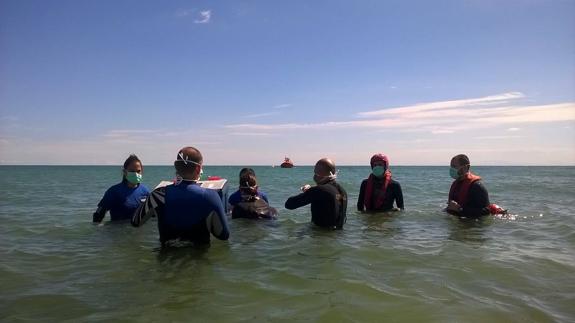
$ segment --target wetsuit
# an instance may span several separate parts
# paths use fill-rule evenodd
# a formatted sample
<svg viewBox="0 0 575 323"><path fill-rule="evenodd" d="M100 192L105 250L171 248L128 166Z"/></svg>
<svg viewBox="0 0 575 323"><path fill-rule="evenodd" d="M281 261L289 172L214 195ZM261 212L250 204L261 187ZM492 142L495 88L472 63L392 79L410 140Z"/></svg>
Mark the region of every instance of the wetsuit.
<svg viewBox="0 0 575 323"><path fill-rule="evenodd" d="M475 181L469 186L469 190L467 194L467 201L463 202L457 201L456 197L452 194L449 198L451 200L455 200L459 203L462 208L462 212L449 212L456 215L466 217L477 217L490 214L490 211L488 207L490 203L488 193L485 187L481 181ZM454 189L454 193L458 190Z"/></svg>
<svg viewBox="0 0 575 323"><path fill-rule="evenodd" d="M237 205L238 203L242 202L242 195L240 190L238 190L231 195L230 195L228 199L228 203L233 206ZM259 191L258 190L257 195L257 196L262 199L267 203L269 204L269 201L266 193Z"/></svg>
<svg viewBox="0 0 575 323"><path fill-rule="evenodd" d="M142 184L139 184L135 187L129 187L126 182L122 182L109 188L105 193L102 199L98 204L98 208L93 215L93 222L101 222L104 218L107 211L109 210L111 221L114 221L131 219L135 211L146 198L150 192L146 186Z"/></svg>
<svg viewBox="0 0 575 323"><path fill-rule="evenodd" d="M347 198L347 192L338 184L333 180L324 184L318 185L310 188L306 191L298 195L290 197L285 203L285 208L292 210L311 203L312 222L317 225L322 227L331 228L342 229L346 220Z"/></svg>
<svg viewBox="0 0 575 323"><path fill-rule="evenodd" d="M242 200L233 207L232 214L232 219L238 218L261 219L275 219L277 215L277 211L273 208L262 198L255 196L243 195L245 196L241 196Z"/></svg>
<svg viewBox="0 0 575 323"><path fill-rule="evenodd" d="M137 227L142 225L151 217L157 217L160 240L163 246L169 241L178 239L182 241L189 241L195 244L208 244L210 240L210 233L220 240L227 240L229 236L229 231L225 214L221 199L216 191L200 187L196 182L185 180L178 184L157 188L152 192L146 202L137 210L132 219L132 225Z"/></svg>
<svg viewBox="0 0 575 323"><path fill-rule="evenodd" d="M357 207L358 211L379 211L383 212L393 209L394 200L398 208L404 209L404 206L402 190L400 184L396 180L391 179L387 188L385 191L383 203L379 208L367 209L365 202L366 186L367 188L368 179L364 179L361 184L359 195L357 203ZM372 195L372 201L371 205L376 205L375 201L377 194L381 194L382 190L377 188L382 186L376 179L374 187L376 187Z"/></svg>

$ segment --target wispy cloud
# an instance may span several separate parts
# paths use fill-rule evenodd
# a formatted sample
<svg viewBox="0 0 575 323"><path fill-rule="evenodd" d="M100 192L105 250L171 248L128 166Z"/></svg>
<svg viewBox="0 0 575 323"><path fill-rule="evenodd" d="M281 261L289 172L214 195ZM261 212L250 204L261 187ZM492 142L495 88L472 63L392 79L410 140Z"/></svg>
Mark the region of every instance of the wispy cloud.
<svg viewBox="0 0 575 323"><path fill-rule="evenodd" d="M204 11L200 11L197 17L194 21L194 23L199 24L205 24L210 22L211 18L211 14L212 14L211 10L202 10Z"/></svg>
<svg viewBox="0 0 575 323"><path fill-rule="evenodd" d="M279 104L281 105L277 105L272 108L274 109L283 109L288 108L292 106L292 104Z"/></svg>
<svg viewBox="0 0 575 323"><path fill-rule="evenodd" d="M242 118L256 118L265 117L267 116L276 115L280 113L279 111L271 111L273 112L269 112L253 114L242 116Z"/></svg>
<svg viewBox="0 0 575 323"><path fill-rule="evenodd" d="M194 19L194 23L199 24L205 24L210 22L212 14L212 10L207 10L189 9L181 8L176 10L174 14L175 17L180 18L192 18Z"/></svg>
<svg viewBox="0 0 575 323"><path fill-rule="evenodd" d="M497 95L468 99L424 103L407 106L357 113L361 120L334 121L314 123L260 124L254 123L232 124L224 127L232 129L248 129L252 131L275 131L301 129L369 128L381 130L424 131L436 134L445 134L468 129L487 128L499 125L514 125L528 123L544 123L562 121L575 121L575 102L541 105L522 105L518 100L525 97L521 92L511 92Z"/></svg>
<svg viewBox="0 0 575 323"><path fill-rule="evenodd" d="M275 115L282 113L282 111L280 110L286 109L292 106L292 104L282 104L271 107L274 111L273 111L258 113L246 115L241 117L242 118L247 118L245 119L254 118L258 118L270 116Z"/></svg>
<svg viewBox="0 0 575 323"><path fill-rule="evenodd" d="M275 136L276 134L261 132L232 132L228 134L234 136L255 136L260 137Z"/></svg>
<svg viewBox="0 0 575 323"><path fill-rule="evenodd" d="M480 105L489 105L498 104L525 97L521 92L510 92L507 93L479 98L455 100L426 103L422 103L409 106L386 109L364 112L360 112L357 116L364 117L384 116L402 114L412 114L416 112L436 112L444 110L458 109Z"/></svg>

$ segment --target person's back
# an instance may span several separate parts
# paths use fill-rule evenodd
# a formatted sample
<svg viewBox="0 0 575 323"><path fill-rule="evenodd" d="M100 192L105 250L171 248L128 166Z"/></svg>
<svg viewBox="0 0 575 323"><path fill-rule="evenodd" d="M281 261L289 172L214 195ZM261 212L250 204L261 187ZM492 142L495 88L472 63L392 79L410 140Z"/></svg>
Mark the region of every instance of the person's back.
<svg viewBox="0 0 575 323"><path fill-rule="evenodd" d="M220 198L216 191L203 188L197 183L201 169L201 154L194 148L188 147L181 150L175 163L180 179L176 184L155 189L150 195L145 204L140 207L132 219L132 225L140 226L153 216L158 217L158 228L162 245L173 240L191 241L195 244L206 244L210 242L210 233L220 240L228 240L229 234L225 212ZM188 159L188 155L195 156L193 160Z"/></svg>
<svg viewBox="0 0 575 323"><path fill-rule="evenodd" d="M175 239L190 241L197 243L209 243L210 239L210 232L206 225L206 221L210 216L215 217L225 214L221 200L216 191L203 188L194 182L183 181L177 185L170 185L165 188L165 209L164 216L158 217L158 224L160 236L160 240L164 242ZM222 232L218 238L227 239L225 232Z"/></svg>
<svg viewBox="0 0 575 323"><path fill-rule="evenodd" d="M346 219L347 197L347 193L335 180L327 183L315 186L303 193L304 195L308 195L311 203L312 222L317 225L322 227L337 228L342 228L343 225ZM289 209L290 203L286 202L286 208Z"/></svg>

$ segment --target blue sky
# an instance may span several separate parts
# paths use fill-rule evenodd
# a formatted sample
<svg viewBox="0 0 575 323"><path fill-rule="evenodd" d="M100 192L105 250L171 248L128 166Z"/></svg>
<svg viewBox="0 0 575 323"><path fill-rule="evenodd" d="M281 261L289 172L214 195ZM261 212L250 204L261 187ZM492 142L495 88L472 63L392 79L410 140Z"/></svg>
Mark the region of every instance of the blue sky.
<svg viewBox="0 0 575 323"><path fill-rule="evenodd" d="M181 146L194 145L203 152L206 165L278 165L286 154L297 164L312 164L321 157L331 157L340 165L363 165L376 152L387 153L395 165L444 165L457 153L467 153L475 165L575 165L575 0L350 1L49 1L5 0L0 2L0 164L120 164L130 152L138 154L146 164L170 164Z"/></svg>

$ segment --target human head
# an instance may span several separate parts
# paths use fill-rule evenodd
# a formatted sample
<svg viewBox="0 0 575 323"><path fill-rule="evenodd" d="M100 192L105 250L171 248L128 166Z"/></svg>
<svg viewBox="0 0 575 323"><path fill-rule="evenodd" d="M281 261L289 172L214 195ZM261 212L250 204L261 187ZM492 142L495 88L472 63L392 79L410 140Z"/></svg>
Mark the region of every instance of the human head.
<svg viewBox="0 0 575 323"><path fill-rule="evenodd" d="M382 166L387 170L389 167L389 160L387 156L383 154L379 153L372 156L370 161L370 165L372 169L377 166Z"/></svg>
<svg viewBox="0 0 575 323"><path fill-rule="evenodd" d="M126 177L128 173L129 172L133 172L138 174L142 174L143 170L143 166L141 160L134 154L130 154L128 158L125 161L123 165L123 171L122 169L123 178L122 176L123 181L127 181Z"/></svg>
<svg viewBox="0 0 575 323"><path fill-rule="evenodd" d="M470 169L470 162L469 158L465 155L464 154L460 154L455 156L451 159L450 166L450 167L456 170L457 176L460 177L468 173Z"/></svg>
<svg viewBox="0 0 575 323"><path fill-rule="evenodd" d="M255 196L257 193L257 187L258 189L257 180L254 173L246 172L244 174L240 175L240 191L242 194L253 195Z"/></svg>
<svg viewBox="0 0 575 323"><path fill-rule="evenodd" d="M254 176L255 178L255 171L251 168L244 168L240 171L239 175L239 179L240 185L241 187L243 183L242 179L242 175L243 176L247 174L250 174Z"/></svg>
<svg viewBox="0 0 575 323"><path fill-rule="evenodd" d="M203 158L201 152L197 149L193 147L183 147L178 153L174 164L176 171L182 178L189 179L198 179L201 171L203 162Z"/></svg>
<svg viewBox="0 0 575 323"><path fill-rule="evenodd" d="M322 158L315 164L314 171L314 180L316 183L320 183L324 181L324 179L328 178L335 175L336 171L335 163L331 160L327 158Z"/></svg>

